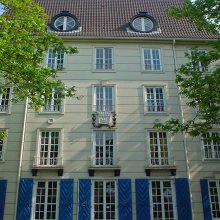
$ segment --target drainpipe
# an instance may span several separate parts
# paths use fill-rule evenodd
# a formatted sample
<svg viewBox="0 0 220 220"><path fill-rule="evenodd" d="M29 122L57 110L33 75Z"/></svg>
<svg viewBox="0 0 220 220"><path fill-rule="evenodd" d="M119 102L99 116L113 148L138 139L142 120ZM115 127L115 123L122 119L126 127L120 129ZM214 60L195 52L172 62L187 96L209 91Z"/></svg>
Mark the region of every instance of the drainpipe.
<svg viewBox="0 0 220 220"><path fill-rule="evenodd" d="M187 176L190 181L191 178L189 170L189 162L188 158L187 147L186 134L187 133L183 132L183 140L185 155L186 160L186 164ZM173 51L174 65L176 70L178 67L177 68L176 56L176 47L175 49L176 44L176 40L174 39L173 38L173 43L172 47ZM184 121L184 116L182 106L182 98L181 94L178 95L179 99L180 106L181 118L181 122L184 123L185 119ZM191 207L192 219L195 219L193 218L192 205L192 197L191 195L190 197L191 203ZM180 93L180 88L178 84L178 93ZM192 196L191 192L191 187L190 189L190 193Z"/></svg>
<svg viewBox="0 0 220 220"><path fill-rule="evenodd" d="M28 103L28 98L26 98L25 105L24 118L23 123L22 134L21 147L20 154L19 165L17 181L17 185L15 205L15 209L14 220L16 220L17 212L17 206L18 198L19 186L19 182L21 173L22 165L23 156L24 144L26 128L27 115Z"/></svg>

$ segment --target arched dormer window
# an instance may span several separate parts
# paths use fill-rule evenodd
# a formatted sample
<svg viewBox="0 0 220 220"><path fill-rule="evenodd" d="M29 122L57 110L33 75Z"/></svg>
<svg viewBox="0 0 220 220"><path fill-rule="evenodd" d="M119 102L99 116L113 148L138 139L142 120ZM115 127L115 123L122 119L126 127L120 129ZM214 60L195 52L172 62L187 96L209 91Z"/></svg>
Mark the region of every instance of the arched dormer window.
<svg viewBox="0 0 220 220"><path fill-rule="evenodd" d="M66 32L70 31L75 30L77 29L79 25L78 26L78 21L76 17L67 11L62 11L61 13L53 17L51 23L51 28L55 30L56 31L62 32Z"/></svg>
<svg viewBox="0 0 220 220"><path fill-rule="evenodd" d="M146 33L150 33L150 32L158 30L157 29L157 23L155 19L151 16L146 13L148 12L139 12L139 14L134 16L130 21L129 23L132 30L136 32Z"/></svg>

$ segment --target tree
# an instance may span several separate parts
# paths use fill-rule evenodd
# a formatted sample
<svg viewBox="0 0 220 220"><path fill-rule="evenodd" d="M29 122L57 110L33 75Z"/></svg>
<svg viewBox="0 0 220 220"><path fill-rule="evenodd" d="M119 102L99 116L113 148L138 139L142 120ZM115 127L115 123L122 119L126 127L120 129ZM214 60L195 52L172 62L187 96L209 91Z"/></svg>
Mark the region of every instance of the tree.
<svg viewBox="0 0 220 220"><path fill-rule="evenodd" d="M181 120L173 118L162 124L155 124L154 127L170 131L172 133L185 132L192 136L198 136L205 133L210 129L220 126L220 65L213 68L213 64L219 63L220 59L220 39L217 38L218 33L220 29L220 4L219 0L196 0L192 2L189 0L185 0L182 8L178 8L173 6L167 9L168 15L173 16L177 19L187 18L191 21L195 22L199 31L207 31L215 35L217 39L211 43L211 49L208 53L202 52L194 48L194 52L190 54L186 53L186 57L189 58L189 62L183 65L178 69L176 71L176 81L180 89L180 95L183 95L187 100L186 105L195 109L195 115L190 120L182 122Z"/></svg>
<svg viewBox="0 0 220 220"><path fill-rule="evenodd" d="M67 54L73 54L77 52L77 49L73 47L65 47L63 41L54 33L47 33L47 24L48 16L44 13L44 9L42 8L32 0L0 0L0 2L3 6L6 13L0 16L0 94L5 92L5 88L13 88L12 102L20 102L28 98L30 107L37 110L44 105L45 99L49 99L52 94L52 88L54 88L58 94L59 98L63 98L65 96L75 96L75 91L74 87L67 88L59 78L57 70L45 67L42 64L50 46L54 48L54 53L61 51Z"/></svg>

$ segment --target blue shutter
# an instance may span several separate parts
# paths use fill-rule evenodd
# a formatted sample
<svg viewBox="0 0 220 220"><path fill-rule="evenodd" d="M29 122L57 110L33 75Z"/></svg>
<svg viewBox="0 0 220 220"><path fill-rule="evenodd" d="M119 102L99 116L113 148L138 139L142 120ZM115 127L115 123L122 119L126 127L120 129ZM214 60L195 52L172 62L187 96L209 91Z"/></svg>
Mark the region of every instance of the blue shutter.
<svg viewBox="0 0 220 220"><path fill-rule="evenodd" d="M118 182L118 202L119 216L119 220L132 220L132 199L131 184L131 180L129 179L119 179Z"/></svg>
<svg viewBox="0 0 220 220"><path fill-rule="evenodd" d="M203 208L204 220L212 220L211 205L210 201L209 192L208 180L204 179L201 179L200 182L201 189L202 199Z"/></svg>
<svg viewBox="0 0 220 220"><path fill-rule="evenodd" d="M137 220L149 220L151 219L150 214L150 204L149 187L149 180L147 179L137 179L135 180L136 198L136 210Z"/></svg>
<svg viewBox="0 0 220 220"><path fill-rule="evenodd" d="M89 179L80 179L79 182L79 199L78 220L91 220L91 180Z"/></svg>
<svg viewBox="0 0 220 220"><path fill-rule="evenodd" d="M6 197L6 196L7 180L0 180L0 220L3 220L4 214L5 201Z"/></svg>
<svg viewBox="0 0 220 220"><path fill-rule="evenodd" d="M175 180L176 190L177 206L178 216L178 220L192 220L191 202L190 195L189 182L187 178L179 178Z"/></svg>
<svg viewBox="0 0 220 220"><path fill-rule="evenodd" d="M60 187L59 204L59 220L72 220L73 214L73 191L74 183L73 179L61 179L60 182Z"/></svg>
<svg viewBox="0 0 220 220"><path fill-rule="evenodd" d="M30 220L31 218L32 201L33 185L33 179L26 178L22 178L20 179L19 188L18 200L17 209L17 220Z"/></svg>

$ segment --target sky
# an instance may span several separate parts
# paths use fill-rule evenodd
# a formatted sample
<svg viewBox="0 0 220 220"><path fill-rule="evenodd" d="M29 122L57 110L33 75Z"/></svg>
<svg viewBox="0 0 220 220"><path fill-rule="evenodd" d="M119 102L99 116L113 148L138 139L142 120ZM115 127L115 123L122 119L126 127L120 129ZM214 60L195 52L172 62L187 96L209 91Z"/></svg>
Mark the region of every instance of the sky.
<svg viewBox="0 0 220 220"><path fill-rule="evenodd" d="M3 12L3 10L1 4L0 5L0 14L4 13Z"/></svg>

